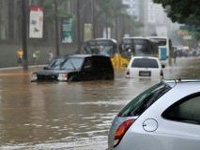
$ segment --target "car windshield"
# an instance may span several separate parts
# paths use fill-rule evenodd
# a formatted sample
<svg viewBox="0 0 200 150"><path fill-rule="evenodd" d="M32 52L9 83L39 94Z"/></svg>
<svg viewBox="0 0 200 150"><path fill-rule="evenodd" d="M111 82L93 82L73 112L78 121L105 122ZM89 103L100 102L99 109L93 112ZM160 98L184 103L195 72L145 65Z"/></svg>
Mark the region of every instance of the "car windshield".
<svg viewBox="0 0 200 150"><path fill-rule="evenodd" d="M64 62L63 63L61 67L62 70L77 70L81 68L84 60L84 58L69 58Z"/></svg>
<svg viewBox="0 0 200 150"><path fill-rule="evenodd" d="M136 58L138 59L134 59L131 66L131 67L135 68L133 67L140 68L158 68L158 66L159 68L158 63L156 59L142 58Z"/></svg>
<svg viewBox="0 0 200 150"><path fill-rule="evenodd" d="M59 70L61 65L64 60L64 58L56 58L54 59L50 62L50 63L47 68L50 70Z"/></svg>
<svg viewBox="0 0 200 150"><path fill-rule="evenodd" d="M118 116L122 117L135 116L139 116L149 107L163 95L171 89L172 88L168 85L162 82L153 86L145 91L135 98L127 105L122 109L118 115Z"/></svg>

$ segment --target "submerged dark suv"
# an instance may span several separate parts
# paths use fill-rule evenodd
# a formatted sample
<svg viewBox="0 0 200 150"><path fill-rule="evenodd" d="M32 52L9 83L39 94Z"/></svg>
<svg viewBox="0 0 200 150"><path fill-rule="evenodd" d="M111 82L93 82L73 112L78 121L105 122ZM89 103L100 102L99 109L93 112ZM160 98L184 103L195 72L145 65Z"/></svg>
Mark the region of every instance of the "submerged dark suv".
<svg viewBox="0 0 200 150"><path fill-rule="evenodd" d="M77 54L73 55L69 55L65 57L64 61L60 61L60 63L57 63L56 68L54 65L45 67L44 70L38 71L33 73L31 77L31 81L75 81L96 80L113 80L114 78L114 71L110 58L106 56L94 55L88 55Z"/></svg>

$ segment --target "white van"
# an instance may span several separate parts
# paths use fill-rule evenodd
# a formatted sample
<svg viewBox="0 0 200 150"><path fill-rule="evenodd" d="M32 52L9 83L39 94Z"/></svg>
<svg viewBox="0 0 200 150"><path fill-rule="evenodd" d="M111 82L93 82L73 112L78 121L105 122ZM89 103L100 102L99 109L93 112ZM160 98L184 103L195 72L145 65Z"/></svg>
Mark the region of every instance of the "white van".
<svg viewBox="0 0 200 150"><path fill-rule="evenodd" d="M136 57L132 57L126 70L125 75L126 78L147 78L162 79L163 77L163 70L161 69L165 66L162 67L160 60L156 57L144 56L134 56Z"/></svg>

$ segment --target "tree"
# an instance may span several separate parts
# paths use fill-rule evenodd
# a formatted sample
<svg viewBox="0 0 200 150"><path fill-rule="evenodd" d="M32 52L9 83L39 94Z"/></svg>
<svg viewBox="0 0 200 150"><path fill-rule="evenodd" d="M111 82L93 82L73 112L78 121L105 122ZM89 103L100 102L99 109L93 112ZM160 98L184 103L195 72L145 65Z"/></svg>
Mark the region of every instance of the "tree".
<svg viewBox="0 0 200 150"><path fill-rule="evenodd" d="M156 3L160 3L165 8L168 15L168 17L170 17L173 22L183 23L187 24L191 24L200 25L200 9L199 4L200 6L200 1L198 0L152 0Z"/></svg>
<svg viewBox="0 0 200 150"><path fill-rule="evenodd" d="M105 21L105 23L104 24L106 29L108 26L115 29L115 36L117 39L122 36L123 36L124 32L121 34L117 33L123 29L124 28L128 29L129 26L129 33L134 33L136 31L138 31L138 23L134 17L129 15L126 10L128 7L128 6L123 4L122 1L123 0L96 0L98 7L97 9L99 22L103 22L104 19ZM131 27L130 25L131 23ZM132 31L134 30L134 32ZM123 22L124 21L126 22Z"/></svg>

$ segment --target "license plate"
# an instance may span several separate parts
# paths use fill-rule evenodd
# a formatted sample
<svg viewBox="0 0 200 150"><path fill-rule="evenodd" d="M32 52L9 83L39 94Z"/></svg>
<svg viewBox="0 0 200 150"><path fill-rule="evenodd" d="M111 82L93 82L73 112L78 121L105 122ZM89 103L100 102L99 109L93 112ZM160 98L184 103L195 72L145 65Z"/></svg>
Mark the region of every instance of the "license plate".
<svg viewBox="0 0 200 150"><path fill-rule="evenodd" d="M151 72L149 71L140 71L139 74L139 76L151 76Z"/></svg>

